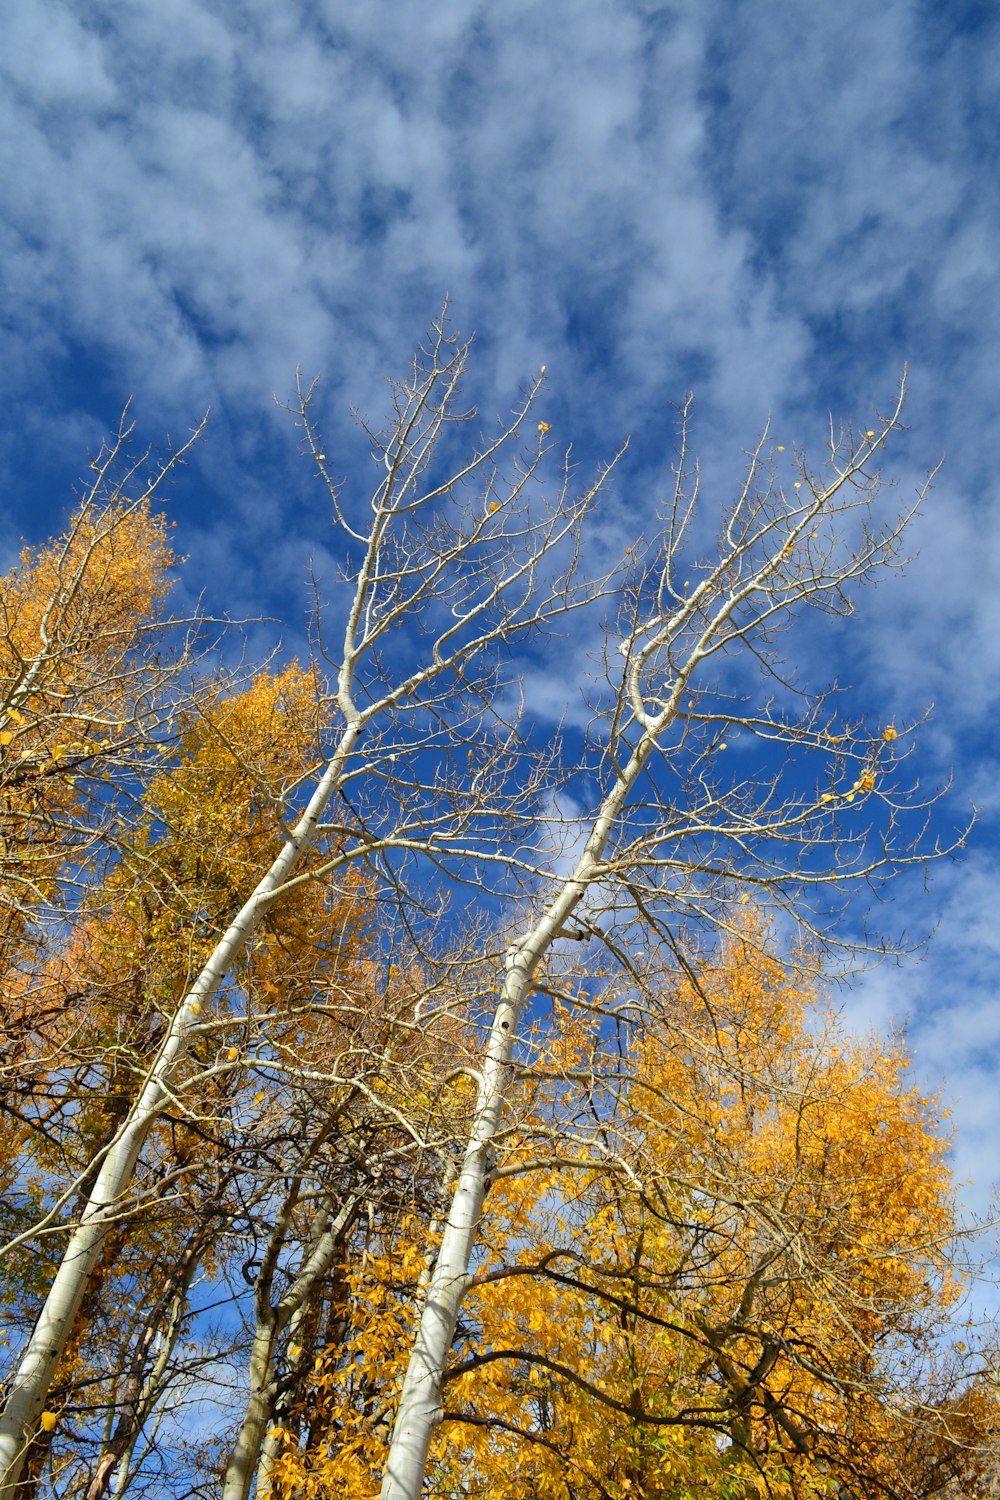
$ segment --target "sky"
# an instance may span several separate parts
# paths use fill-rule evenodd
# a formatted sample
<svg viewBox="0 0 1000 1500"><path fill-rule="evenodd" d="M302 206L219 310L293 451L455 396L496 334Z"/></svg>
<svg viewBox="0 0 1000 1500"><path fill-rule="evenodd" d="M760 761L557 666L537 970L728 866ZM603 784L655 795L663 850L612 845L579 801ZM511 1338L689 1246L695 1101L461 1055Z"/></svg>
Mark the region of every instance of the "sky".
<svg viewBox="0 0 1000 1500"><path fill-rule="evenodd" d="M909 431L892 454L904 498L945 454L903 573L863 599L849 629L805 641L805 670L837 677L875 717L911 719L935 705L917 756L925 786L954 779L945 817L959 825L973 802L980 814L965 857L902 887L885 925L934 936L924 959L861 976L837 997L856 1028L906 1021L918 1071L952 1105L963 1202L984 1213L1000 1168L1000 1046L996 719L1000 649L997 365L1000 361L999 13L975 0L738 4L730 0L505 0L505 4L229 0L25 1L0 16L0 258L4 351L0 366L0 559L53 531L87 459L129 398L142 442L182 437L210 406L209 436L171 492L187 590L214 612L283 618L290 647L302 639L310 556L322 581L336 567L322 494L296 455L293 429L271 399L290 391L296 366L323 377L318 410L336 471L364 485L364 449L348 410L382 411L385 374L398 373L446 296L455 328L477 336L472 393L485 419L509 410L525 381L546 365L545 416L585 471L633 438L613 490L621 534L649 529L672 451L672 404L695 392L694 444L721 505L741 476L744 452L769 418L774 440L820 447L830 412L862 425L890 405L906 364Z"/></svg>

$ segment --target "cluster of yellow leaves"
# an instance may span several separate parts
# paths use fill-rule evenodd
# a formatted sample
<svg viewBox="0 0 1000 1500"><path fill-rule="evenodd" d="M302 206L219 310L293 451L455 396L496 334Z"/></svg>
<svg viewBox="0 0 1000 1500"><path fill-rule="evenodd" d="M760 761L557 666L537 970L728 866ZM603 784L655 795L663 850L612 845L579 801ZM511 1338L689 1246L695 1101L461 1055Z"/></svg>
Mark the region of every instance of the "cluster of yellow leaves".
<svg viewBox="0 0 1000 1500"><path fill-rule="evenodd" d="M710 1252L701 1267L692 1264L684 1297L671 1305L698 1331L713 1377L740 1414L729 1426L734 1445L743 1445L774 1491L779 1468L793 1487L813 1471L817 1451L824 1465L853 1465L874 1476L896 1464L895 1443L907 1427L894 1402L880 1400L893 1360L907 1360L960 1294L946 1257L954 1225L947 1147L936 1104L905 1083L906 1058L900 1047L845 1037L817 1005L814 993L766 953L761 928L752 918L716 964L701 971L697 990L681 985L665 1015L662 1033L648 1037L637 1073L653 1157L668 1180L694 1181ZM767 1408L780 1391L784 1426ZM764 1362L768 1370L755 1387L750 1377ZM680 1259L688 1248L675 1239L671 1254Z"/></svg>
<svg viewBox="0 0 1000 1500"><path fill-rule="evenodd" d="M659 1018L638 1040L620 1077L606 1132L619 1143L616 1163L569 1168L551 1164L499 1179L490 1193L476 1280L463 1309L430 1467L431 1494L488 1493L499 1500L621 1500L638 1495L796 1498L833 1494L835 1477L891 1489L909 1483L914 1424L898 1395L899 1381L918 1378L920 1349L960 1293L946 1256L953 1225L946 1141L935 1102L907 1085L901 1047L845 1037L808 984L767 953L765 923L743 910L741 929L720 955L662 997ZM313 1380L327 1416L287 1429L273 1496L376 1496L423 1244L413 1223L387 1254L356 1272L344 1312L345 1339L316 1353ZM565 1109L597 1030L578 1023L556 1035L541 1068ZM554 1099L525 1083L518 1132L507 1139L503 1162L525 1166L551 1152L538 1145Z"/></svg>
<svg viewBox="0 0 1000 1500"><path fill-rule="evenodd" d="M315 768L323 727L317 678L294 665L234 687L222 678L197 683L158 654L158 608L167 595L171 560L164 523L145 506L121 504L81 511L61 540L24 556L0 590L0 962L3 973L1 1081L13 1111L0 1117L0 1189L17 1188L0 1210L2 1239L33 1222L69 1180L86 1192L101 1152L127 1113L185 987L286 836L284 798ZM365 1009L367 989L359 948L371 907L362 878L305 882L277 907L203 1019L177 1083L178 1106L151 1135L135 1184L146 1201L140 1221L126 1218L110 1233L55 1384L71 1409L78 1387L92 1403L129 1362L128 1347L149 1297L184 1255L197 1251L205 1274L215 1274L215 1248L200 1239L206 1184L217 1197L227 1179L226 1144L234 1141L252 1157L253 1131L273 1132L281 1089L255 1075L253 1053L266 1032L268 1059L314 1064L335 1047L332 1023L300 998L332 993L350 1000L351 1025ZM6 1257L0 1299L13 1322L29 1320L59 1249L52 1239ZM63 922L36 923L34 914L72 880ZM149 1189L163 1175L171 1185L163 1200Z"/></svg>
<svg viewBox="0 0 1000 1500"><path fill-rule="evenodd" d="M9 944L23 935L33 907L52 893L64 863L94 840L99 820L79 773L98 775L103 762L141 753L145 695L156 687L144 670L139 647L157 629L159 608L169 589L171 557L164 522L146 504L85 507L74 517L64 537L38 550L25 549L17 566L0 581L0 964Z"/></svg>
<svg viewBox="0 0 1000 1500"><path fill-rule="evenodd" d="M415 1312L411 1291L418 1283L434 1244L420 1215L404 1214L380 1247L374 1248L338 1279L338 1299L331 1311L342 1320L346 1332L338 1346L318 1349L308 1373L300 1385L300 1395L287 1426L271 1431L279 1441L279 1452L273 1466L270 1495L276 1500L324 1500L331 1492L350 1496L352 1500L376 1500L387 1447L386 1415L401 1383L414 1328Z"/></svg>
<svg viewBox="0 0 1000 1500"><path fill-rule="evenodd" d="M24 548L17 566L2 580L2 611L6 665L33 660L42 646L47 647L55 675L75 697L92 697L98 682L82 682L73 670L87 663L93 669L94 660L118 662L134 642L137 630L148 629L170 587L169 570L173 562L165 518L146 503L133 504L121 499L106 507L86 506L73 517L64 536L38 549Z"/></svg>
<svg viewBox="0 0 1000 1500"><path fill-rule="evenodd" d="M64 879L77 891L92 877L91 865L114 818L115 794L106 789L110 774L123 774L129 800L136 795L136 766L150 749L149 732L158 723L157 696L164 679L148 651L159 631L172 560L165 522L146 505L117 499L104 506L86 504L75 513L62 537L38 549L24 549L16 566L0 582L0 1032L0 1095L11 1105L0 1120L0 1187L4 1201L2 1238L31 1222L44 1198L45 1172L55 1160L65 1164L65 1142L58 1140L58 1089L52 1083L64 1061L61 1048L73 1024L67 1019L78 1000L78 986L53 971L65 930L50 917L39 926L36 916L57 900ZM0 1294L14 1309L22 1296L35 1298L51 1267L45 1246L40 1253L7 1266ZM39 1134L32 1126L38 1112L48 1122Z"/></svg>

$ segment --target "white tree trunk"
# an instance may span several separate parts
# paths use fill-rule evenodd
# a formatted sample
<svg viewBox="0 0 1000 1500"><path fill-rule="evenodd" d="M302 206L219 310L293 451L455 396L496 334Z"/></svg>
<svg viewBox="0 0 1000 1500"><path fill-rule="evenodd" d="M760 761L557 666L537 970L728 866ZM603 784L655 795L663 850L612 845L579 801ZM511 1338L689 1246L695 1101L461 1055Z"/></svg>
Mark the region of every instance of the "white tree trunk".
<svg viewBox="0 0 1000 1500"><path fill-rule="evenodd" d="M322 1225L297 1276L277 1305L271 1304L271 1277L258 1297L257 1320L250 1362L250 1393L244 1418L228 1463L223 1483L222 1500L247 1500L260 1459L266 1433L274 1418L277 1387L274 1377L274 1366L277 1343L284 1331L307 1302L317 1284L329 1271L359 1207L358 1198L349 1198L331 1222L329 1207L321 1208ZM280 1236L283 1244L288 1214Z"/></svg>
<svg viewBox="0 0 1000 1500"><path fill-rule="evenodd" d="M0 1500L12 1500L29 1442L37 1426L56 1367L64 1351L107 1232L130 1185L144 1141L168 1098L173 1078L188 1049L192 1033L215 996L223 978L314 841L317 824L341 778L346 761L354 747L358 731L354 724L348 726L304 813L268 871L223 936L181 1004L143 1088L107 1152L81 1220L73 1234L31 1336L11 1380L7 1402L0 1420Z"/></svg>
<svg viewBox="0 0 1000 1500"><path fill-rule="evenodd" d="M244 1419L227 1467L222 1490L223 1500L247 1500L267 1427L272 1415L274 1395L273 1372L276 1341L281 1332L273 1315L268 1324L258 1323L254 1338L249 1367L250 1392Z"/></svg>
<svg viewBox="0 0 1000 1500"><path fill-rule="evenodd" d="M657 738L673 716L684 683L680 683L663 713L650 723L595 818L585 849L576 867L535 927L508 952L504 979L481 1070L476 1112L437 1261L430 1279L404 1380L381 1492L382 1500L420 1500L431 1438L441 1419L441 1385L456 1326L460 1305L469 1281L469 1268L484 1199L491 1143L500 1129L517 1028L539 961L545 956L597 876L609 836Z"/></svg>

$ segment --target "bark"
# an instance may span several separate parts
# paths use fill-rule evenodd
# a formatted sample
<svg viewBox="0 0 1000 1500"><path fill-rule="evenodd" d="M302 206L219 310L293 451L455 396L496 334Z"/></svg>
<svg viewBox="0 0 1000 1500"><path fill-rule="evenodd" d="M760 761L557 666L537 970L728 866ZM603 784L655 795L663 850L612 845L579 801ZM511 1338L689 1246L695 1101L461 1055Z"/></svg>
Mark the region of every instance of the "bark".
<svg viewBox="0 0 1000 1500"><path fill-rule="evenodd" d="M195 1241L188 1245L161 1291L144 1324L118 1404L120 1415L87 1489L84 1500L102 1500L109 1490L114 1469L131 1453L148 1412L151 1397L155 1397L155 1380L144 1379L149 1353L162 1327L164 1316L169 1312L167 1347L172 1348L178 1333L190 1284L208 1242L207 1236L201 1232Z"/></svg>
<svg viewBox="0 0 1000 1500"><path fill-rule="evenodd" d="M111 1224L117 1220L146 1137L171 1096L171 1087L202 1013L209 1008L228 969L237 958L313 844L319 820L339 784L359 731L356 721L348 724L337 750L316 787L304 813L268 871L226 931L179 1008L146 1083L106 1154L92 1191L11 1382L0 1425L0 1500L13 1500L28 1443L36 1430L47 1393Z"/></svg>
<svg viewBox="0 0 1000 1500"><path fill-rule="evenodd" d="M538 965L563 931L591 884L598 878L603 856L619 815L658 738L674 717L690 672L678 680L663 712L650 722L600 810L578 865L535 927L508 952L500 1000L494 1016L481 1075L476 1112L438 1258L430 1280L403 1385L381 1492L382 1500L419 1500L432 1436L441 1419L440 1390L447 1359L454 1336L460 1304L469 1283L469 1264L482 1209L492 1143L500 1128L517 1028Z"/></svg>
<svg viewBox="0 0 1000 1500"><path fill-rule="evenodd" d="M275 1227L258 1281L256 1326L250 1362L250 1393L245 1415L225 1473L221 1500L248 1500L268 1428L273 1420L280 1387L274 1376L275 1351L278 1340L330 1268L346 1234L355 1220L361 1201L359 1197L349 1197L331 1221L329 1204L321 1210L322 1220L306 1260L288 1290L276 1304L271 1302L271 1284L297 1195L291 1195Z"/></svg>

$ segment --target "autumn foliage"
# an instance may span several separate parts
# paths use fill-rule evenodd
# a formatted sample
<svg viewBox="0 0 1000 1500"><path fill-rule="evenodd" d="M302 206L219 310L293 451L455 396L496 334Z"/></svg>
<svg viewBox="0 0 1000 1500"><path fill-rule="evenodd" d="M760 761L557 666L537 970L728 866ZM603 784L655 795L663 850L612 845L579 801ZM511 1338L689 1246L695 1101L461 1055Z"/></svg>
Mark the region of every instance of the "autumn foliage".
<svg viewBox="0 0 1000 1500"><path fill-rule="evenodd" d="M26 1322L61 1253L57 1231L86 1196L98 1163L147 1075L186 983L267 851L280 836L286 796L315 766L324 716L316 674L296 667L238 678L192 659L193 626L172 626L164 614L172 560L162 516L115 491L110 503L86 502L59 540L23 558L5 582L0 667L4 727L0 736L0 960L3 968L2 1125L0 1140L4 1240L9 1242L0 1287L7 1345ZM183 1332L191 1283L221 1270L219 1236L246 1218L250 1181L288 1127L252 1057L267 1022L267 1063L314 1064L330 1050L330 1025L289 1011L291 996L363 991L359 943L368 914L363 880L319 879L304 881L260 932L189 1052L175 1102L154 1131L119 1223L110 1235L56 1379L25 1483L35 1486L50 1461L63 1484L75 1470L70 1458L51 1458L55 1414L128 1406L108 1452L126 1459L151 1406L163 1396L154 1378Z"/></svg>
<svg viewBox="0 0 1000 1500"><path fill-rule="evenodd" d="M565 1039L523 1070L519 1128L509 1138L490 1197L482 1247L447 1377L444 1418L432 1457L430 1493L527 1497L730 1496L892 1495L913 1497L945 1492L993 1427L986 1392L967 1391L959 1406L930 1408L940 1328L962 1292L950 1258L955 1224L942 1111L908 1081L904 1046L846 1035L813 983L772 955L766 923L744 913L732 937L658 994L655 1012L609 1076L585 1073L601 1025L565 1008L560 1019ZM272 1492L282 1499L377 1494L386 1426L428 1238L419 1224L404 1218L340 1280L338 1340L310 1350L310 1369L286 1429ZM579 1119L588 1104L602 1113L593 1165L551 1160L552 1118Z"/></svg>
<svg viewBox="0 0 1000 1500"><path fill-rule="evenodd" d="M292 411L341 533L349 588L338 659L319 611L315 660L225 665L239 655L202 620L170 613L176 562L154 493L184 453L154 468L128 460L126 430L92 462L94 477L60 537L23 553L0 587L0 1338L12 1353L0 1423L0 1500L128 1497L303 1500L481 1496L497 1500L814 1500L987 1500L998 1436L988 1348L966 1327L945 1109L911 1080L904 1040L847 1032L825 988L819 917L802 915L814 944L788 952L778 938L800 887L877 885L919 854L891 788L906 726L841 727L822 694L760 708L732 696L731 663L742 646L771 672L777 623L805 601L845 613L849 589L893 559L908 515L871 520L879 474L867 467L899 417L838 441L830 483L803 474L786 493L760 447L726 521L719 561L680 566L698 489L686 489L686 426L662 536L643 559L627 548L623 579L581 575L582 528L605 480L539 505L550 424L527 422L540 375L506 424L442 483L430 460L454 409L467 352L440 323L392 397L394 419L370 436L380 480L360 520L332 480L301 382ZM621 611L604 659L616 704L572 760L521 723L506 666L513 647L615 594ZM718 754L735 734L764 752L759 768L733 781ZM792 784L795 757L809 759L811 783Z"/></svg>

